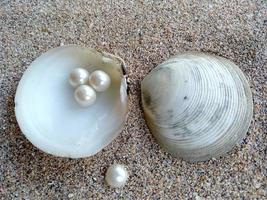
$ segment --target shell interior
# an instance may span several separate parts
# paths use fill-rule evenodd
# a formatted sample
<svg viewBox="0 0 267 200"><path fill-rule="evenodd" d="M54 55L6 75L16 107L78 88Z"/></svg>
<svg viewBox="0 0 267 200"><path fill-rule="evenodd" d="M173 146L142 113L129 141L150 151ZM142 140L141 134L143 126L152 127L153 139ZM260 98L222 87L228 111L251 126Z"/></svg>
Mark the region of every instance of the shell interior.
<svg viewBox="0 0 267 200"><path fill-rule="evenodd" d="M49 51L39 57L28 67L21 80L17 89L15 100L15 111L18 123L22 131L25 135L35 146L48 153L58 156L77 158L90 156L98 152L113 140L119 133L124 123L127 111L127 104L126 83L121 61L110 54L101 53L91 49L73 45L55 48ZM97 100L92 106L85 108L78 105L74 98L74 90L68 82L69 73L76 67L82 67L87 69L90 73L97 69L105 71L111 77L111 87L106 91L101 93L97 93Z"/></svg>

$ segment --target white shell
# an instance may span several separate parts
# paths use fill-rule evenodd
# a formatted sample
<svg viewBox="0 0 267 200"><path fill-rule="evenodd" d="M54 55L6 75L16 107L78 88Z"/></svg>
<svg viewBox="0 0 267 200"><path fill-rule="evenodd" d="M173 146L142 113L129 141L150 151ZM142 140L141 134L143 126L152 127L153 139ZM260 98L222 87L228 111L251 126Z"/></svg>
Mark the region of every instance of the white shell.
<svg viewBox="0 0 267 200"><path fill-rule="evenodd" d="M76 158L87 157L95 154L111 142L120 132L124 124L127 112L127 89L124 65L123 61L119 58L107 53L101 53L91 49L74 45L55 48L50 50L35 60L28 68L24 74L18 86L15 99L15 111L17 120L22 131L27 138L37 147L45 152L58 156ZM111 85L105 92L97 94L97 99L94 104L88 107L82 107L75 101L74 94L74 90L68 82L68 78L71 71L78 66L82 66L90 73L96 70L101 70L106 72L111 77Z"/></svg>
<svg viewBox="0 0 267 200"><path fill-rule="evenodd" d="M189 161L203 161L220 156L231 150L235 144L244 138L251 122L253 105L251 92L247 81L241 70L232 62L224 58L202 53L185 53L176 56L166 61L155 69L143 80L141 85L142 95L142 104L146 120L150 130L162 146L175 156L180 157Z"/></svg>

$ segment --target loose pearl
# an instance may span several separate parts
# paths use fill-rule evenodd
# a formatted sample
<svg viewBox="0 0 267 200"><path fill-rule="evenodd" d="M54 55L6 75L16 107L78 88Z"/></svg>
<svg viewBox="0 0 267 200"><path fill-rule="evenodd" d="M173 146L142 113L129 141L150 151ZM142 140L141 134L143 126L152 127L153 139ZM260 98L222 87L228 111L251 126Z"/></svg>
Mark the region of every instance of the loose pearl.
<svg viewBox="0 0 267 200"><path fill-rule="evenodd" d="M74 96L76 100L81 106L86 107L91 105L95 102L96 98L96 94L93 88L87 85L81 85L77 88L76 89L74 93Z"/></svg>
<svg viewBox="0 0 267 200"><path fill-rule="evenodd" d="M106 173L106 175L105 179L108 185L110 185L112 187L123 187L126 183L129 176L129 175L126 169L123 165L117 164L112 164L108 169Z"/></svg>
<svg viewBox="0 0 267 200"><path fill-rule="evenodd" d="M83 84L87 83L89 78L89 74L87 70L82 68L76 68L73 70L72 71L69 76L69 82L72 87L76 87Z"/></svg>
<svg viewBox="0 0 267 200"><path fill-rule="evenodd" d="M89 78L89 82L96 91L101 92L102 92L109 88L111 81L109 75L103 71L99 70L97 70L95 71L91 74Z"/></svg>

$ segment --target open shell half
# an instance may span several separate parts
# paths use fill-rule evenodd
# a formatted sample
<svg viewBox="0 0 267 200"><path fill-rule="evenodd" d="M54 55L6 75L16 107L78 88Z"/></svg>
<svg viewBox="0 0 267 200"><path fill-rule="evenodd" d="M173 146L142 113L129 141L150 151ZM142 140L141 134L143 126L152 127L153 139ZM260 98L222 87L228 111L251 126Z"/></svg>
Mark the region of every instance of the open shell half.
<svg viewBox="0 0 267 200"><path fill-rule="evenodd" d="M20 127L25 136L37 147L45 152L56 156L78 158L90 156L95 154L111 142L120 132L124 124L127 113L127 88L125 70L125 65L122 59L107 53L97 52L96 50L74 45L69 45L52 49L42 55L33 62L25 72L18 86L15 98L15 111L17 120ZM91 106L86 108L79 106L73 97L74 91L68 82L68 77L71 71L77 67L82 67L88 70L89 73L99 69L107 73L111 79L111 85L107 91L98 94L96 102Z"/></svg>

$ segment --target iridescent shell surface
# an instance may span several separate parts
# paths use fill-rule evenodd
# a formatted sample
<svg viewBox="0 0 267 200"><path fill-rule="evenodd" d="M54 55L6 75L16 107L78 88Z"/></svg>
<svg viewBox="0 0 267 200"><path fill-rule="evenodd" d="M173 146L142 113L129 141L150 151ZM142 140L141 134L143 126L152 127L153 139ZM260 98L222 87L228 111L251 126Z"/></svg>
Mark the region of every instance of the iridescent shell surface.
<svg viewBox="0 0 267 200"><path fill-rule="evenodd" d="M57 156L76 158L87 157L97 153L112 141L120 132L124 124L127 113L127 88L124 62L119 58L110 54L96 51L97 50L74 45L55 48L50 50L39 57L28 67L19 83L15 98L15 111L17 120L22 132L30 141L35 146L47 153ZM85 68L90 74L95 70L101 70L107 73L111 79L111 86L104 92L98 93L96 102L92 106L84 108L79 105L74 98L74 90L68 82L68 78L71 71L78 67Z"/></svg>

